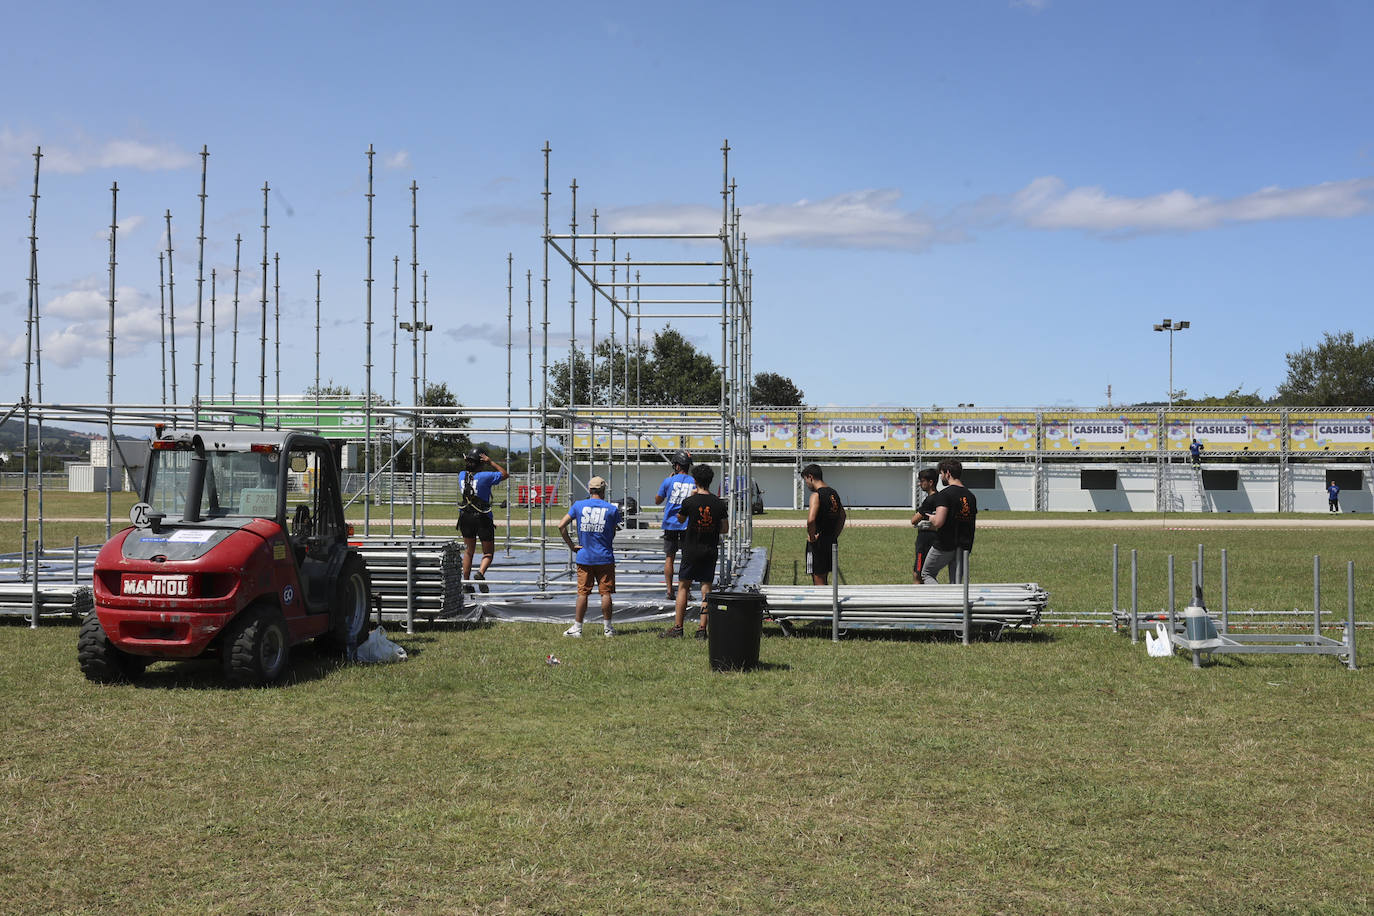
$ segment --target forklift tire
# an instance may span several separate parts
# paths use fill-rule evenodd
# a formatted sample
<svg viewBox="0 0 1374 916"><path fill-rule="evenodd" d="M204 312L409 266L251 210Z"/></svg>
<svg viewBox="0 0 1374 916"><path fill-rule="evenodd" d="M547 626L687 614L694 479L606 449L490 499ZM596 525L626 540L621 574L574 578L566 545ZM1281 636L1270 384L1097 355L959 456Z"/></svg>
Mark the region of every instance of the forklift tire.
<svg viewBox="0 0 1374 916"><path fill-rule="evenodd" d="M256 686L269 683L280 677L286 668L289 657L288 634L284 620L276 608L264 603L258 603L249 606L232 621L224 633L221 651L224 673L227 681L236 686Z"/></svg>
<svg viewBox="0 0 1374 916"><path fill-rule="evenodd" d="M127 653L114 646L103 629L96 614L93 610L84 617L78 639L78 659L81 670L87 679L99 683L120 683L136 680L144 671L148 663L147 659Z"/></svg>
<svg viewBox="0 0 1374 916"><path fill-rule="evenodd" d="M330 629L318 639L320 646L330 651L343 652L359 645L364 640L370 613L370 580L365 564L358 556L350 554L343 564L336 583L330 606Z"/></svg>

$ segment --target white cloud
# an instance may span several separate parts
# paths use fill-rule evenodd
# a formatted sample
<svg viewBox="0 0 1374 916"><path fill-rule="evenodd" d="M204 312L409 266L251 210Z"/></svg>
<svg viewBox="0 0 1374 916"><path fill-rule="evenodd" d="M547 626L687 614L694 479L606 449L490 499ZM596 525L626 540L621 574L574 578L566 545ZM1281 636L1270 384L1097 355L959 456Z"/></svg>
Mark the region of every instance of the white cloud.
<svg viewBox="0 0 1374 916"><path fill-rule="evenodd" d="M399 150L383 158L383 162L384 168L393 170L410 169L412 166L412 161L411 154L406 150Z"/></svg>
<svg viewBox="0 0 1374 916"><path fill-rule="evenodd" d="M1013 8L1018 8L1027 9L1034 13L1038 13L1048 8L1050 4L1050 0L1011 0L1010 5Z"/></svg>
<svg viewBox="0 0 1374 916"><path fill-rule="evenodd" d="M919 213L898 208L901 192L895 189L869 189L847 192L817 201L803 200L788 204L760 204L741 207L742 226L751 244L789 244L807 247L833 247L921 251L937 242L958 240L958 235L939 226L935 220ZM612 211L606 219L613 232L714 233L720 229L722 213L718 208L706 206L643 206Z"/></svg>
<svg viewBox="0 0 1374 916"><path fill-rule="evenodd" d="M32 174L35 150L42 147L40 173L79 174L98 169L133 169L141 171L159 171L185 168L196 164L196 155L170 144L125 138L99 139L80 134L62 139L40 136L31 131L20 133L7 127L0 130L0 183L11 183L23 176Z"/></svg>
<svg viewBox="0 0 1374 916"><path fill-rule="evenodd" d="M1342 219L1368 212L1374 202L1374 179L1352 179L1289 189L1269 187L1234 198L1201 197L1180 189L1138 198L1109 196L1101 187L1068 188L1065 182L1054 176L1038 177L1006 202L1005 214L1028 227L1040 229L1077 229L1100 234L1121 235L1160 232L1199 231L1233 223L1262 222L1289 219Z"/></svg>
<svg viewBox="0 0 1374 916"><path fill-rule="evenodd" d="M87 287L65 293L45 303L42 310L41 341L43 363L66 369L88 362L99 366L102 379L108 352L108 293ZM116 287L116 374L133 372L126 362L122 368L119 361L139 354L147 343L160 341L162 331L158 307L147 295L131 287ZM26 339L24 326L20 322L11 333L0 334L0 375L23 367Z"/></svg>

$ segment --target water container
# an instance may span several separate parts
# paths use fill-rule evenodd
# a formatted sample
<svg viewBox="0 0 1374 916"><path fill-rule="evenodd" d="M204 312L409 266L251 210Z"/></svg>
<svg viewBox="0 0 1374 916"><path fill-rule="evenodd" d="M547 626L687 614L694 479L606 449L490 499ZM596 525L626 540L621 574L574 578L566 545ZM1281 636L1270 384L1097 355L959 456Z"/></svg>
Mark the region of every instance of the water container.
<svg viewBox="0 0 1374 916"><path fill-rule="evenodd" d="M1214 622L1205 609L1195 605L1185 608L1183 612L1185 631L1185 637L1190 640L1210 640L1219 638Z"/></svg>

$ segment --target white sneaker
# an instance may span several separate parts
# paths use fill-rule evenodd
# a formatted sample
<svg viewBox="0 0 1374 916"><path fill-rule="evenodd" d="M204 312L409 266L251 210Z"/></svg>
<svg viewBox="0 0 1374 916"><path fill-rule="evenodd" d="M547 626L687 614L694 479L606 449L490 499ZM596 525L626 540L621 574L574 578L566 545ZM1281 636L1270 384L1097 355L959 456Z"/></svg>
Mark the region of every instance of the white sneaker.
<svg viewBox="0 0 1374 916"><path fill-rule="evenodd" d="M561 634L566 637L580 638L582 635L582 629L581 624L577 624L575 623Z"/></svg>
<svg viewBox="0 0 1374 916"><path fill-rule="evenodd" d="M604 637L610 638L615 636L615 630L612 624L604 624Z"/></svg>

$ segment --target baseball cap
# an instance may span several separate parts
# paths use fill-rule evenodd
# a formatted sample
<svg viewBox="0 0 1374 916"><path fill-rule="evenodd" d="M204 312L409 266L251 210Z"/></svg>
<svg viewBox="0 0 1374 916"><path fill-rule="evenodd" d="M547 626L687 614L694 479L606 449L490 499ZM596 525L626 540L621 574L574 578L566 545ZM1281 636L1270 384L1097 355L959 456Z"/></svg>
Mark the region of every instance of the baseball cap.
<svg viewBox="0 0 1374 916"><path fill-rule="evenodd" d="M588 490L598 490L605 491L607 487L607 483L605 479L599 476L594 476L588 481Z"/></svg>

